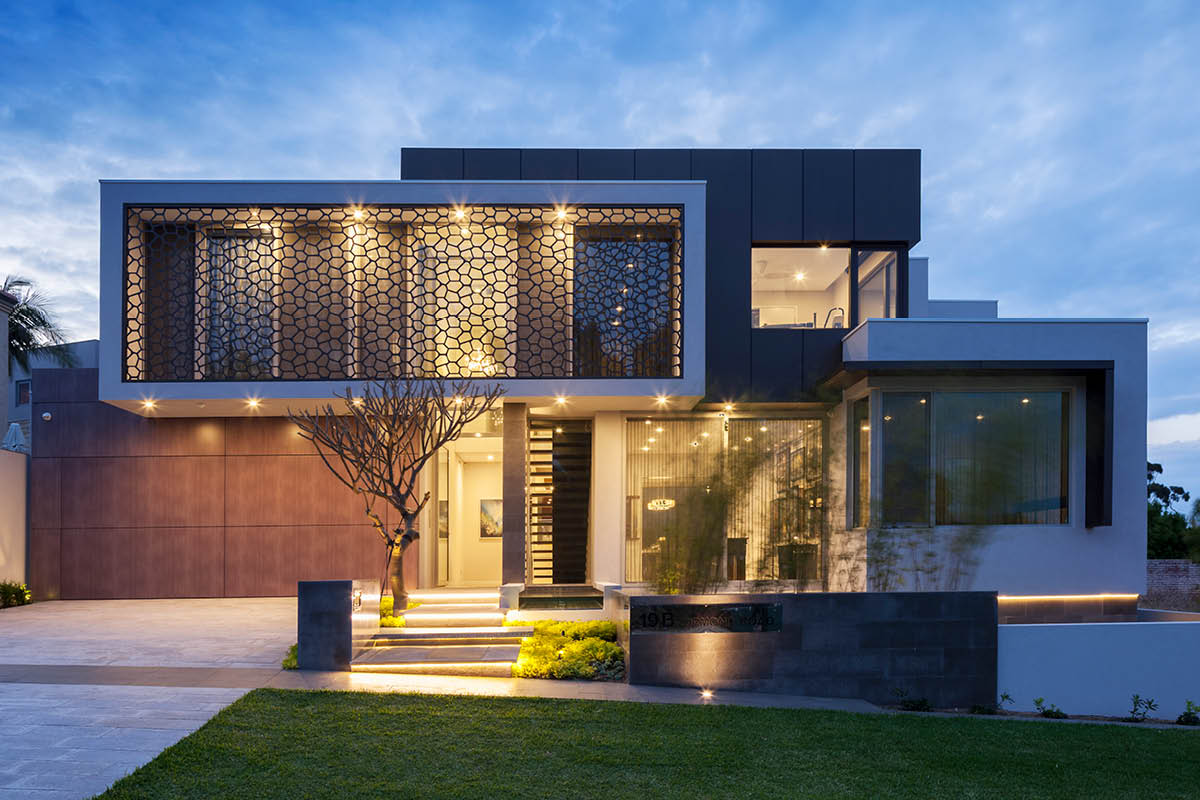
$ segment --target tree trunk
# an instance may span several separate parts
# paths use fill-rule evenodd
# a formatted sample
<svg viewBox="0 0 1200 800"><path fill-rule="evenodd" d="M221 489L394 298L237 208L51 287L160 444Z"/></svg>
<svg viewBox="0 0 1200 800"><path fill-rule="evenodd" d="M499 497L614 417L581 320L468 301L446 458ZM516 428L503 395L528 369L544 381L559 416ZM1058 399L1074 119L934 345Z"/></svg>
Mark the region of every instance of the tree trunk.
<svg viewBox="0 0 1200 800"><path fill-rule="evenodd" d="M405 585L403 570L405 550L420 537L415 528L415 519L405 518L403 532L397 527L398 535L392 548L391 556L388 567L388 582L393 598L393 614L397 616L407 608L408 595Z"/></svg>

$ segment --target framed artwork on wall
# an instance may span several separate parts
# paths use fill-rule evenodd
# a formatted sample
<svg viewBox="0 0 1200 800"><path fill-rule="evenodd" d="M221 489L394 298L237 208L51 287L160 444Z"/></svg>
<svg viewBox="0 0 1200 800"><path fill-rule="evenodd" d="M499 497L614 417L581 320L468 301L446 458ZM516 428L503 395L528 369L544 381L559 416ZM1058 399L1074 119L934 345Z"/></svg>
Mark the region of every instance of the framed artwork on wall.
<svg viewBox="0 0 1200 800"><path fill-rule="evenodd" d="M502 499L480 499L480 539L502 538Z"/></svg>

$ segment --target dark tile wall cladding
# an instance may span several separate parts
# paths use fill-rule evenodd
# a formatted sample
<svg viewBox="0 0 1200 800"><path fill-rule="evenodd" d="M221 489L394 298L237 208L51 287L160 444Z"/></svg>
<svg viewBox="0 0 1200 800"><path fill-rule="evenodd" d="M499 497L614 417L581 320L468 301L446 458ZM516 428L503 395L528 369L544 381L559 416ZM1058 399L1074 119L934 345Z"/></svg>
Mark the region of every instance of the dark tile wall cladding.
<svg viewBox="0 0 1200 800"><path fill-rule="evenodd" d="M934 592L926 593L880 593L678 596L673 597L625 595L630 607L615 610L626 649L630 683L783 693L820 697L859 698L878 704L896 704L895 689L907 691L910 698L925 698L936 707L946 708L995 703L997 695L997 604L995 592ZM715 633L625 632L629 616L645 605L734 603L739 602L782 603L782 631L753 633Z"/></svg>

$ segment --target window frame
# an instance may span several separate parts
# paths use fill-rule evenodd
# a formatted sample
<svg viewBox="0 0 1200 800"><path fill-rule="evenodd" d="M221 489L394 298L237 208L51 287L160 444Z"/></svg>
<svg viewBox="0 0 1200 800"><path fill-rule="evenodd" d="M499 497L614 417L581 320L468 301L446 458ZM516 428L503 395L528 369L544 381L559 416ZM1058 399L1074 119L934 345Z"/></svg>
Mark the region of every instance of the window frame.
<svg viewBox="0 0 1200 800"><path fill-rule="evenodd" d="M909 243L900 241L882 241L830 240L832 241L751 242L751 258L744 272L748 294L752 297L751 287L753 276L753 251L757 249L790 249L811 248L850 249L848 273L849 292L846 327L840 330L851 331L860 324L858 272L861 254L879 251L892 251L896 253L895 307L895 318L909 318ZM798 331L825 330L838 330L821 328L797 328L782 329ZM746 310L752 320L753 299ZM763 330L750 323L750 330Z"/></svg>
<svg viewBox="0 0 1200 800"><path fill-rule="evenodd" d="M15 381L14 406L19 408L28 405L32 405L32 390L31 379L21 379ZM22 401L22 389L24 389L26 394L26 399Z"/></svg>
<svg viewBox="0 0 1200 800"><path fill-rule="evenodd" d="M882 395L891 392L904 394L928 393L930 397L928 471L929 525L906 523L885 524L880 521L872 522L873 527L953 530L971 526L964 523L942 523L938 521L936 511L936 394L950 392L971 393L1062 392L1067 394L1066 446L1067 506L1066 520L1061 522L989 523L984 527L1006 529L1075 528L1082 525L1086 503L1085 455L1080 445L1086 441L1085 387L1082 380L1066 377L1023 375L1015 379L993 376L913 379L883 378L872 381L870 414L872 431L871 450L870 500L872 517L880 507L883 488Z"/></svg>

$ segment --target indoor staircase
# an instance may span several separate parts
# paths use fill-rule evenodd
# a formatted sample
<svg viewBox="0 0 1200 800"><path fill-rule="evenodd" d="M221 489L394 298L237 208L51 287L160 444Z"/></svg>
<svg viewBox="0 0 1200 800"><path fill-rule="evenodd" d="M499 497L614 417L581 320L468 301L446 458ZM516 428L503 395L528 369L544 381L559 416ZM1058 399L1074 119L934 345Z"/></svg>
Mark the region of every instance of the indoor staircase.
<svg viewBox="0 0 1200 800"><path fill-rule="evenodd" d="M531 627L503 626L504 613L499 606L499 592L483 590L428 590L410 593L409 600L421 604L405 611L406 626L402 628L381 628L351 665L352 672L503 677L510 677L512 663L516 661L521 639L533 632Z"/></svg>

